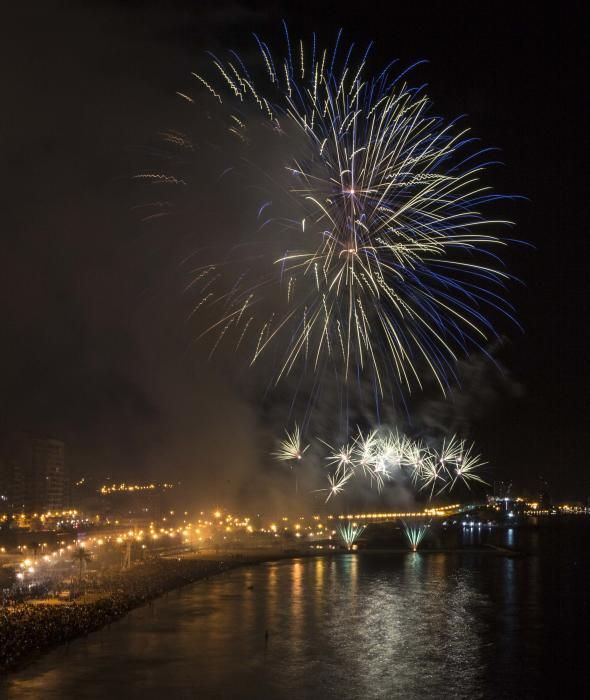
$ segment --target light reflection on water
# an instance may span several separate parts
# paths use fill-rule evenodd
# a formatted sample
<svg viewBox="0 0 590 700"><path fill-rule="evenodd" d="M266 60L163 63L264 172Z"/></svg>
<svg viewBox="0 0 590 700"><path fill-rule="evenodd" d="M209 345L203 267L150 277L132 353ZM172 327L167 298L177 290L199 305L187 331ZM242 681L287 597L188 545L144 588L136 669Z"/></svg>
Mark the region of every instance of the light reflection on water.
<svg viewBox="0 0 590 700"><path fill-rule="evenodd" d="M533 601L526 610L514 609L523 603L517 589L517 578L528 575L527 562L489 555L461 555L436 552L382 555L356 554L278 562L237 570L174 593L99 632L56 650L13 677L5 689L8 698L164 698L299 698L468 698L501 697L488 691L498 663L505 670L527 641L516 627L521 620L534 625L538 609ZM481 571L489 585L482 585ZM517 697L529 697L523 690Z"/></svg>

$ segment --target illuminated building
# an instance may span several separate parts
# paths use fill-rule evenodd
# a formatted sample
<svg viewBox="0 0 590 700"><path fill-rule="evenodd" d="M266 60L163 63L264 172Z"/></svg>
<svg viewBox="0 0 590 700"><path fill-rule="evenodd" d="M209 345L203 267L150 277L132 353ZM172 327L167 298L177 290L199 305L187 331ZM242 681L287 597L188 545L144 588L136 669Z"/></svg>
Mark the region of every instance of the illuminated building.
<svg viewBox="0 0 590 700"><path fill-rule="evenodd" d="M15 434L3 438L0 461L0 488L3 484L2 494L7 510L20 511L28 513L61 510L69 504L69 482L65 460L65 444L58 439L33 437L25 434Z"/></svg>
<svg viewBox="0 0 590 700"><path fill-rule="evenodd" d="M100 514L112 519L117 518L143 520L147 522L160 519L163 512L170 508L169 498L175 484L165 483L122 483L108 483L101 486L96 492L98 499L97 509Z"/></svg>

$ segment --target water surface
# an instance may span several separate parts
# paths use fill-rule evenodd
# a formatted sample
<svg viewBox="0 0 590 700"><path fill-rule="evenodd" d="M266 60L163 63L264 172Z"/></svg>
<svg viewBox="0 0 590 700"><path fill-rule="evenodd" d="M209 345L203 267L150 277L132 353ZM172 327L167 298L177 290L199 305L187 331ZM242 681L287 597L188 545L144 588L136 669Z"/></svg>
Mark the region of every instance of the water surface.
<svg viewBox="0 0 590 700"><path fill-rule="evenodd" d="M1 690L9 698L142 698L270 699L437 698L546 698L553 683L560 682L562 691L580 675L587 662L588 639L576 637L587 621L588 531L576 529L574 537L553 529L502 534L503 538L526 539L531 556L511 558L483 552L395 554L352 554L277 562L243 568L193 585L135 611L111 626L50 653L9 678Z"/></svg>

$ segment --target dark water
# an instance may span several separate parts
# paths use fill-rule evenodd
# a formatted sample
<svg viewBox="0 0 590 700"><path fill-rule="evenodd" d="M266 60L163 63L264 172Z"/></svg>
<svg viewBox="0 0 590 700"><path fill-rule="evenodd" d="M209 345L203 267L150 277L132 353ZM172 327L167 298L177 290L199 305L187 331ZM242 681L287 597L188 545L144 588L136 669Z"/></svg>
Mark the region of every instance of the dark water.
<svg viewBox="0 0 590 700"><path fill-rule="evenodd" d="M495 698L590 697L584 691L575 693L574 684L586 685L590 678L589 634L590 530L586 521L533 529L496 532L491 536L533 553L523 558L510 558L489 553L356 554L285 561L246 568L196 584L138 611L108 628L52 652L9 679L0 690L7 698L171 698L326 699L335 698Z"/></svg>

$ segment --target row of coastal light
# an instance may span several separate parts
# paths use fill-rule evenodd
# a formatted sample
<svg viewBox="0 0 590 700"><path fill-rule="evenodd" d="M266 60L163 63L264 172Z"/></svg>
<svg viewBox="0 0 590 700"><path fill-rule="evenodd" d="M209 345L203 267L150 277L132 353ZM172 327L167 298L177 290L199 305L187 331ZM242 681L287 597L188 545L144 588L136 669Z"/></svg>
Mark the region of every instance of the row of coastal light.
<svg viewBox="0 0 590 700"><path fill-rule="evenodd" d="M586 515L590 514L590 509L579 504L562 504L554 507L546 508L540 508L536 502L528 505L530 509L524 511L524 515L554 515L558 514L567 515Z"/></svg>
<svg viewBox="0 0 590 700"><path fill-rule="evenodd" d="M43 542L36 545L31 544L27 545L17 545L17 548L20 552L29 550L33 551L41 549L43 552L49 546L47 542ZM67 541L62 540L57 543L61 546L65 546ZM75 540L71 540L71 541L75 543Z"/></svg>
<svg viewBox="0 0 590 700"><path fill-rule="evenodd" d="M319 514L312 516L312 522L307 525L304 515L294 519L296 522L289 528L289 517L282 517L283 524L279 526L275 523L256 528L252 525L250 517L236 516L217 510L212 512L212 518L207 518L205 512L201 511L201 516L196 523L191 525L185 521L181 527L158 527L152 522L148 531L132 529L125 533L116 536L90 537L81 542L82 546L95 544L100 547L107 542L121 544L128 541L141 542L145 539L157 540L161 537L169 538L182 536L183 544L202 542L206 539L204 535L211 534L211 530L229 533L243 531L249 534L259 533L276 537L293 530L295 537L299 538L303 536L331 538L337 532L328 526L321 523ZM348 515L328 515L325 520L359 520L410 517L419 517L427 515L441 515L449 511L458 509L456 504L417 512L397 512ZM171 510L169 515L174 515L175 511ZM186 510L183 515L189 516ZM67 513L76 513L75 510ZM48 546L44 542L43 547ZM165 516L162 520L167 521Z"/></svg>
<svg viewBox="0 0 590 700"><path fill-rule="evenodd" d="M134 542L140 543L146 540L158 541L161 537L167 539L181 537L184 545L197 541L202 543L210 526L221 526L225 532L231 532L235 530L244 529L250 534L254 531L249 518L235 518L228 514L223 519L220 511L215 511L213 520L200 520L194 526L186 523L178 528L166 527L155 528L154 522L150 524L148 532L141 529L130 529L128 532L116 535L92 536L80 541L72 540L73 544L61 547L50 555L44 555L41 560L48 562L54 558L62 555L64 551L71 550L73 546L86 547L91 548L95 546L101 547L106 544L120 544ZM36 571L32 561L28 558L19 564L21 569L18 578L22 579L25 571L32 574ZM19 545L17 550L24 552L30 549L35 552L35 562L36 560L36 550L46 551L48 543L44 542L34 547ZM65 511L57 513L48 512L46 517L58 517L77 513L77 511ZM66 545L65 541L60 541L59 545ZM4 553L6 548L2 547L0 552ZM174 511L170 511L170 515L174 515ZM146 548L146 544L142 544L142 548ZM188 511L183 514L188 515Z"/></svg>
<svg viewBox="0 0 590 700"><path fill-rule="evenodd" d="M198 525L215 526L223 529L227 532L243 529L250 533L256 532L272 535L277 537L282 533L294 530L296 537L300 537L304 534L311 536L330 536L336 534L335 530L330 529L329 525L320 523L321 518L327 521L340 520L349 520L360 521L374 519L397 519L407 517L431 517L436 516L443 517L460 508L459 504L444 505L419 511L409 511L374 513L328 515L323 518L319 515L312 515L310 524L305 524L306 519L303 515L295 519L295 524L290 527L286 526L290 520L287 516L281 519L285 524L279 525L273 523L254 529L250 517L235 517L230 514L224 514L220 509L213 512L213 521L198 519ZM200 515L205 515L202 511ZM307 532L302 533L302 529Z"/></svg>
<svg viewBox="0 0 590 700"><path fill-rule="evenodd" d="M148 531L131 529L127 532L116 536L90 537L59 548L50 554L43 555L34 561L29 558L24 559L20 564L16 579L23 580L26 574L34 575L39 565L43 563L52 564L59 560L65 552L71 552L78 547L85 548L101 547L106 544L120 544L136 542L141 543L145 539L157 540L161 537L173 538L182 536L184 543L188 543L192 530L197 535L202 533L201 528L188 526L176 529L155 528L153 523ZM330 530L320 523L316 524L316 531L301 532L302 525L297 522L294 526L296 538L306 534L310 536L321 536L330 540L336 534L335 530ZM219 514L218 521L233 522L237 529L243 528L250 533L254 531L249 522L250 518L233 518L233 516L226 516L223 520ZM279 537L280 532L277 524L273 523L267 528L260 528L258 532ZM225 530L232 530L232 526L226 526ZM282 527L282 531L288 531L289 527ZM43 543L42 548L46 547L48 543ZM199 541L203 541L203 537L198 537ZM310 526L304 529L311 530ZM143 549L147 546L142 544ZM66 543L62 541L62 546Z"/></svg>
<svg viewBox="0 0 590 700"><path fill-rule="evenodd" d="M260 533L278 537L281 532L287 532L293 528L296 537L302 537L302 528L310 536L329 536L327 526L317 522L309 524L297 522L290 528L286 524L279 527L276 523L271 523L267 526L253 527L250 517L225 514L218 510L212 513L213 518L209 519L204 512L201 512L202 518L198 518L196 522L191 524L184 520L182 526L174 527L158 527L152 522L147 531L134 529L130 529L127 533L121 534L115 538L108 536L104 538L91 537L84 540L88 543L96 542L100 546L104 540L109 541L115 540L118 544L130 540L142 541L145 537L155 540L161 537L167 537L182 536L185 544L197 541L204 542L204 536L213 532L234 533L245 532L249 534ZM313 520L318 521L320 516L314 516ZM283 521L288 524L289 519L285 517ZM305 521L305 517L300 517L299 521ZM163 516L162 521L166 522L167 518ZM174 511L169 511L172 516ZM331 534L336 534L332 529Z"/></svg>
<svg viewBox="0 0 590 700"><path fill-rule="evenodd" d="M44 555L34 562L28 557L19 564L20 569L17 573L17 579L23 580L26 574L33 575L36 571L36 566L43 562L50 563L62 556L65 551L70 551L77 547L93 549L95 546L100 548L107 544L129 544L134 542L142 543L146 540L157 541L161 538L176 538L181 537L184 544L187 544L193 540L204 541L203 528L196 525L185 524L181 527L173 528L156 527L154 523L150 523L149 529L131 529L124 533L116 535L91 536L55 551L50 555ZM235 526L248 526L248 517L244 520L235 519L231 516L226 516L225 520ZM200 522L203 524L212 525L217 524L213 521ZM25 551L28 546L22 545L18 548ZM221 520L221 514L216 511L217 519ZM46 548L48 543L43 543L39 548ZM228 525L225 529L231 531L232 527ZM146 548L146 544L141 544L142 548ZM174 515L174 511L170 511L170 515Z"/></svg>
<svg viewBox="0 0 590 700"><path fill-rule="evenodd" d="M421 511L409 511L391 512L371 513L343 514L336 516L328 516L328 519L337 518L340 520L345 520L392 519L396 519L412 517L422 517L445 516L461 507L458 503L453 505L443 506L425 509Z"/></svg>
<svg viewBox="0 0 590 700"><path fill-rule="evenodd" d="M306 526L297 521L291 528L285 525L278 525L273 522L266 526L255 528L251 522L251 517L239 516L235 517L230 514L223 515L221 510L213 511L213 516L216 520L218 526L223 526L226 532L230 532L242 529L251 534L259 533L277 538L283 533L287 532L292 528L295 532L295 537L300 538L304 533L301 532L302 528L308 531L308 536L329 536L328 530L321 523L311 524ZM281 519L285 523L289 522L288 516ZM321 516L313 516L313 520L318 521ZM302 516L294 520L306 521ZM336 534L333 530L331 534Z"/></svg>
<svg viewBox="0 0 590 700"><path fill-rule="evenodd" d="M38 513L36 512L31 514L21 513L15 515L11 514L2 514L0 517L0 522L5 522L11 519L15 519L18 521L23 521L27 519L39 519L43 522L48 519L67 518L77 517L78 511L74 509L70 510L54 511L49 511L42 513Z"/></svg>
<svg viewBox="0 0 590 700"><path fill-rule="evenodd" d="M321 516L317 515L311 517L312 522L306 524L306 518L303 516L292 518L295 522L289 527L290 518L282 516L280 524L272 522L266 526L256 528L252 525L250 517L234 517L228 514L224 518L219 510L213 513L219 525L224 522L226 531L244 529L249 533L253 534L258 533L278 538L282 534L294 531L295 537L300 538L303 536L316 537L322 536L330 539L336 532L320 522ZM328 520L334 517L328 516Z"/></svg>
<svg viewBox="0 0 590 700"><path fill-rule="evenodd" d="M458 509L459 504L426 509L420 512L395 512L329 515L325 516L328 520L337 519L375 519L445 515L450 511ZM47 520L60 520L57 525L72 524L76 522L89 522L93 519L99 520L99 515L93 518L81 517L76 509L50 512L29 514L21 513L15 516L7 514L0 515L0 522L5 522L13 517L20 521L28 519L39 519L43 522ZM159 488L166 489L174 488L174 484L132 484L120 483L122 484L104 485L98 490L102 495L121 492L137 492L154 490ZM247 527L252 518L246 517L235 517L229 514L223 515L219 509L213 512L214 522L199 519L198 523L209 525L218 524L218 520L224 520L236 527ZM313 515L313 519L317 521L322 517L318 515ZM306 520L302 515L298 520ZM169 514L174 515L175 511L171 510ZM571 506L562 506L566 510ZM537 504L530 504L535 509ZM201 510L201 516L206 514ZM183 515L188 516L186 510Z"/></svg>
<svg viewBox="0 0 590 700"><path fill-rule="evenodd" d="M65 552L74 550L76 547L85 548L91 548L95 546L101 547L106 544L116 543L121 544L129 542L141 542L149 537L154 540L158 540L160 536L166 536L173 537L183 534L189 534L185 532L181 533L162 529L160 533L153 531L147 533L142 530L135 531L130 529L127 533L117 536L89 537L84 540L78 541L60 548L50 554L44 555L34 562L29 558L24 559L20 564L20 570L17 574L17 578L22 580L25 573L34 574L36 569L34 564L43 562L47 563L51 563L58 560ZM46 542L41 547L47 547ZM146 548L145 543L141 547ZM27 549L26 545L21 548ZM64 545L65 541L60 543Z"/></svg>
<svg viewBox="0 0 590 700"><path fill-rule="evenodd" d="M104 485L98 490L102 495L106 495L114 493L129 492L129 493L147 491L152 491L158 489L166 490L174 488L174 484L163 483L159 484L154 483L146 484L127 484L123 482L119 484Z"/></svg>
<svg viewBox="0 0 590 700"><path fill-rule="evenodd" d="M101 547L106 544L125 544L135 542L140 543L151 540L155 543L161 538L168 540L172 538L182 537L182 544L202 543L211 532L212 528L225 533L237 533L242 530L249 534L258 533L276 538L292 530L296 538L307 537L319 537L330 539L335 535L336 531L319 522L320 516L313 516L313 523L307 525L303 516L297 519L304 522L295 522L292 527L288 527L289 518L282 517L283 524L279 525L272 523L265 527L254 528L249 517L235 517L230 514L223 515L220 511L214 511L212 520L199 518L195 525L187 524L174 528L157 527L153 522L146 531L135 528L116 535L91 536L79 541L73 541L77 546L93 548L95 546ZM26 558L21 567L27 569L32 567L30 560ZM57 552L53 552L52 556L61 556L64 550L60 548ZM19 550L27 550L27 545L20 545ZM45 549L48 543L42 543L39 548ZM51 558L47 555L42 558L48 562ZM72 549L72 545L67 545L66 550ZM142 548L146 548L146 544L142 544ZM65 545L64 540L60 544Z"/></svg>
<svg viewBox="0 0 590 700"><path fill-rule="evenodd" d="M34 561L29 558L24 559L19 565L20 570L16 574L16 578L22 581L25 577L26 574L33 574L36 572L38 565L42 563L53 564L61 558L65 552L71 551L75 548L74 545L66 545L65 547L61 547L50 554L43 555L40 559Z"/></svg>

